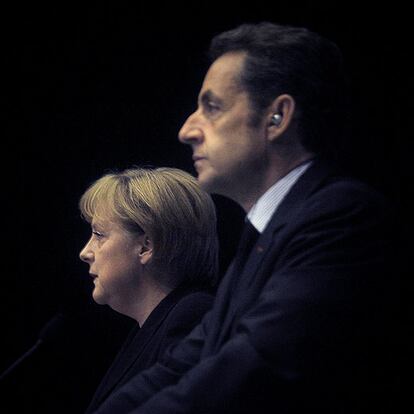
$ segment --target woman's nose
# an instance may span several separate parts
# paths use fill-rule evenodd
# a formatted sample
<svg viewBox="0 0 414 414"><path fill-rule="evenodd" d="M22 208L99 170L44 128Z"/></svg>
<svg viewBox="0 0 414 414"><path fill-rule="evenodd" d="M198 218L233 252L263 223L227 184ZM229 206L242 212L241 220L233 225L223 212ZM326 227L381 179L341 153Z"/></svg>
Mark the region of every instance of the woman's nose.
<svg viewBox="0 0 414 414"><path fill-rule="evenodd" d="M90 248L89 246L89 242L88 242L81 251L79 255L80 260L89 263L93 260L93 253Z"/></svg>

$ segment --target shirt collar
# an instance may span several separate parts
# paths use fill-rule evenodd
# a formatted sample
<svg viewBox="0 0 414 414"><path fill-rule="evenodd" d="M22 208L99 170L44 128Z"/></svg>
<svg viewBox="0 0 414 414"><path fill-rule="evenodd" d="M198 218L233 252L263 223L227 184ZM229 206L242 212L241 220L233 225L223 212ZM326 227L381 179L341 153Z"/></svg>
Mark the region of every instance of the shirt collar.
<svg viewBox="0 0 414 414"><path fill-rule="evenodd" d="M312 160L308 160L296 167L270 187L256 202L249 211L247 215L247 218L260 233L262 233L276 210L291 188L305 171L309 168L313 161Z"/></svg>

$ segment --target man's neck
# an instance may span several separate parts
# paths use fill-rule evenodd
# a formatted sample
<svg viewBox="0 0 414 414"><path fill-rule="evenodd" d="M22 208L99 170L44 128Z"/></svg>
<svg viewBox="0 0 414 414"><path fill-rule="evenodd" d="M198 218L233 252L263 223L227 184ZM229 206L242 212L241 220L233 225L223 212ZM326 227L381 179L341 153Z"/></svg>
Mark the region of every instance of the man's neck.
<svg viewBox="0 0 414 414"><path fill-rule="evenodd" d="M269 170L267 175L262 180L256 188L252 188L244 194L240 194L239 200L234 200L239 203L245 212L247 213L261 196L272 186L291 171L300 165L315 157L313 153L306 152L301 157L297 157L293 160L282 159L273 164L273 168Z"/></svg>

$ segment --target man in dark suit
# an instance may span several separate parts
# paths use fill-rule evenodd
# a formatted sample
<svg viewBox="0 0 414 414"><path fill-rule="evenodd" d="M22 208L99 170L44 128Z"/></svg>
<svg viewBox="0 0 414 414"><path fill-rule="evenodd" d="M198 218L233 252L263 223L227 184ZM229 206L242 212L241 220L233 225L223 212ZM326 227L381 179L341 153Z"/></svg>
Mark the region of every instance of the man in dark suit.
<svg viewBox="0 0 414 414"><path fill-rule="evenodd" d="M386 355L388 326L385 321L392 290L385 283L390 251L388 207L382 197L366 185L345 176L329 162L346 122L346 78L343 71L341 53L333 43L305 29L263 23L255 25L244 25L214 38L210 49L212 62L200 91L197 110L187 119L179 134L180 142L191 145L199 182L207 191L224 195L238 202L247 213L246 227L241 245L219 288L213 308L187 338L174 348L164 360L130 381L100 408L99 413L248 413L266 410L277 413L347 413L388 411L387 360Z"/></svg>

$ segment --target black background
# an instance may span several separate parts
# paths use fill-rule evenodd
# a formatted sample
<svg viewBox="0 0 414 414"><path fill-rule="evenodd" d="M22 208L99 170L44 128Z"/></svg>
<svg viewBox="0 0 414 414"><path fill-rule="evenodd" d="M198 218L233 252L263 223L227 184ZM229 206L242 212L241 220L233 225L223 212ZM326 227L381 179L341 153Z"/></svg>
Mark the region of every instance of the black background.
<svg viewBox="0 0 414 414"><path fill-rule="evenodd" d="M92 302L87 266L78 259L78 253L89 236L89 227L81 220L77 207L78 199L89 184L108 170L136 165L173 166L194 173L189 149L177 142L177 132L188 114L193 110L206 66L203 54L212 35L244 22L264 20L306 26L336 41L343 51L352 83L354 121L348 147L343 156L351 172L369 182L396 202L398 216L405 222L408 207L409 140L403 127L409 92L407 75L408 49L404 47L405 10L396 1L391 5L363 5L356 2L256 2L252 5L220 5L209 2L170 5L111 2L85 2L81 6L71 2L41 3L12 11L8 33L12 76L5 81L13 87L9 103L11 132L4 146L3 159L6 167L3 173L6 214L3 222L4 248L1 320L3 328L0 372L7 367L36 341L38 331L56 312L69 308L78 315L56 341L38 352L8 378L7 392L14 404L4 412L23 412L23 406L31 406L31 412L81 412L131 324L130 320ZM218 211L222 270L226 266L236 244L242 213L238 207L222 197L214 197Z"/></svg>

